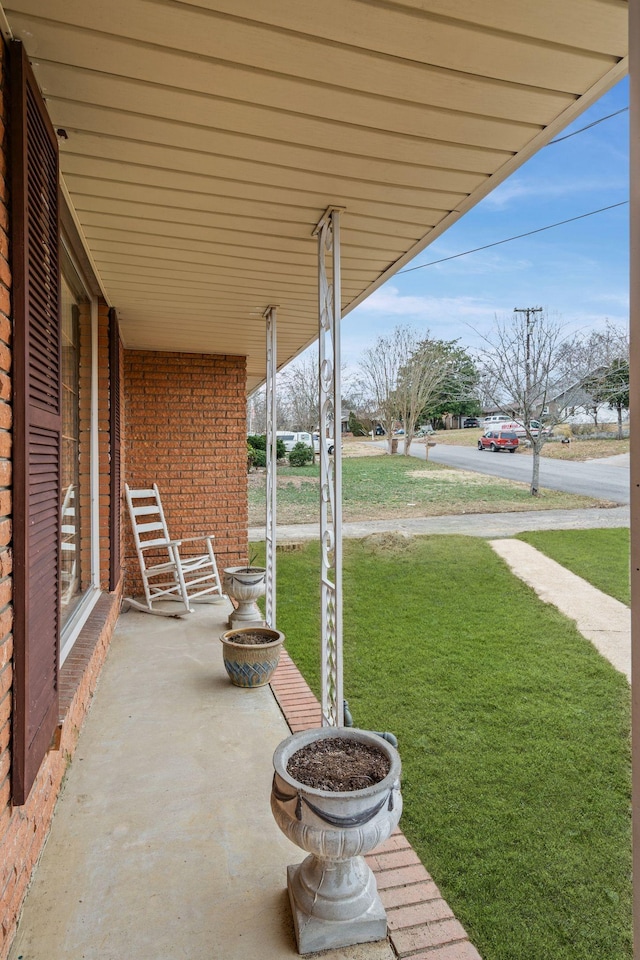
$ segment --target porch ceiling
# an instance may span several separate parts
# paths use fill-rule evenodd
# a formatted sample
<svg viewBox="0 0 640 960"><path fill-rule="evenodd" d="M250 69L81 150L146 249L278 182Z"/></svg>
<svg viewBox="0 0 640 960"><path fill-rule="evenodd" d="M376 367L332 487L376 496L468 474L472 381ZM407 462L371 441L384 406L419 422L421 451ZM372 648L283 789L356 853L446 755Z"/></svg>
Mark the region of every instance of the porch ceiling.
<svg viewBox="0 0 640 960"><path fill-rule="evenodd" d="M4 9L13 35L25 43L55 126L68 134L60 143L64 183L108 301L117 308L126 347L248 355L248 389L265 379L264 308L278 303L279 360L284 363L317 336L316 244L311 231L328 204L347 207L343 222L343 310L349 311L487 193L627 71L627 1L616 0L294 0L11 0Z"/></svg>

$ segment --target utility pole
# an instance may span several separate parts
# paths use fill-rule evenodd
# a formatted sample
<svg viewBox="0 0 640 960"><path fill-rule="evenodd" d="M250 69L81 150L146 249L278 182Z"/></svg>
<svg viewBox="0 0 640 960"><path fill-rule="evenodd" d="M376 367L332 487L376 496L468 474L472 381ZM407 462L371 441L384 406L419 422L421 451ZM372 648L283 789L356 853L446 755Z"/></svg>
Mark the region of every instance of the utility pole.
<svg viewBox="0 0 640 960"><path fill-rule="evenodd" d="M514 308L514 314L521 313L526 314L526 348L525 363L526 393L526 402L528 407L530 403L530 392L531 388L530 379L530 329L535 321L535 317L531 319L532 315L543 312L543 308L539 307L535 308L527 307L529 308Z"/></svg>

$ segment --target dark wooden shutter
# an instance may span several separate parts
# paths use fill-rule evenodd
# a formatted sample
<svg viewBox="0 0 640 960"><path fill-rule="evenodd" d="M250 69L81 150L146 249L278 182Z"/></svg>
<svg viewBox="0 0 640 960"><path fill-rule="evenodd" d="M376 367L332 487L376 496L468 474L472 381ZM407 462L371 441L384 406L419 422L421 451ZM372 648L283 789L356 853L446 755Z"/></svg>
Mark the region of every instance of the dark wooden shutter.
<svg viewBox="0 0 640 960"><path fill-rule="evenodd" d="M120 337L116 311L112 307L109 312L109 358L110 380L110 559L109 586L111 591L116 590L121 574L121 436L120 432L121 418L120 395Z"/></svg>
<svg viewBox="0 0 640 960"><path fill-rule="evenodd" d="M14 695L12 754L12 799L15 804L24 804L58 722L59 602L61 405L60 396L60 302L57 141L21 42L11 42L10 133L12 232L12 291L14 322L14 355L13 378L14 425L13 541L14 553Z"/></svg>

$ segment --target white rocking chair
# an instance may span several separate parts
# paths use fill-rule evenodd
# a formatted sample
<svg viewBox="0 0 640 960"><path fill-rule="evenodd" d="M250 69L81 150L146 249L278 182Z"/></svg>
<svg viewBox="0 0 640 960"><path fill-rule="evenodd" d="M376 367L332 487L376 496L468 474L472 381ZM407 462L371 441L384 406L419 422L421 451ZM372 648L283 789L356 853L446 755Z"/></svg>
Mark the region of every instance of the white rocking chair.
<svg viewBox="0 0 640 960"><path fill-rule="evenodd" d="M212 544L213 536L192 537L175 540L170 539L157 485L150 489L131 490L125 483L125 491L144 588L146 603L130 598L125 598L125 602L137 609L160 616L182 616L193 611L192 602L220 601L224 597ZM206 545L204 554L181 557L179 548L184 544L203 541ZM179 613L154 608L153 604L163 600L178 601L183 608ZM147 551L154 551L156 555L147 560Z"/></svg>
<svg viewBox="0 0 640 960"><path fill-rule="evenodd" d="M76 526L75 491L73 483L67 486L61 510L61 604L63 608L67 605L78 590L77 569L77 549Z"/></svg>

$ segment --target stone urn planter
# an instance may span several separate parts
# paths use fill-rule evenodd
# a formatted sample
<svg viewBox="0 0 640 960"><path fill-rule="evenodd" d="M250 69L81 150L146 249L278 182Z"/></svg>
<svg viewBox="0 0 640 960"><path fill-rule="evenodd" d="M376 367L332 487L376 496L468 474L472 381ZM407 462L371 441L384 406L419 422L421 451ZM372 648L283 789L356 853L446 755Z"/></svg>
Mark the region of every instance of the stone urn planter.
<svg viewBox="0 0 640 960"><path fill-rule="evenodd" d="M228 675L234 685L246 688L253 688L266 685L270 680L278 664L285 637L280 631L259 625L231 629L220 636L223 647L223 662Z"/></svg>
<svg viewBox="0 0 640 960"><path fill-rule="evenodd" d="M386 915L378 894L374 875L363 857L388 838L397 825L402 811L400 784L401 763L397 750L376 734L352 728L325 727L294 734L282 742L275 751L271 806L275 820L287 837L310 854L301 864L288 866L288 888L299 954L384 939L387 931ZM292 757L306 746L339 738L370 746L385 755L387 772L379 781L358 789L338 792L306 785L295 778L287 769Z"/></svg>
<svg viewBox="0 0 640 960"><path fill-rule="evenodd" d="M237 601L238 606L231 614L228 621L229 627L240 627L254 623L264 624L264 619L256 601L265 594L266 584L266 568L255 566L242 566L224 569L224 589L229 597Z"/></svg>

